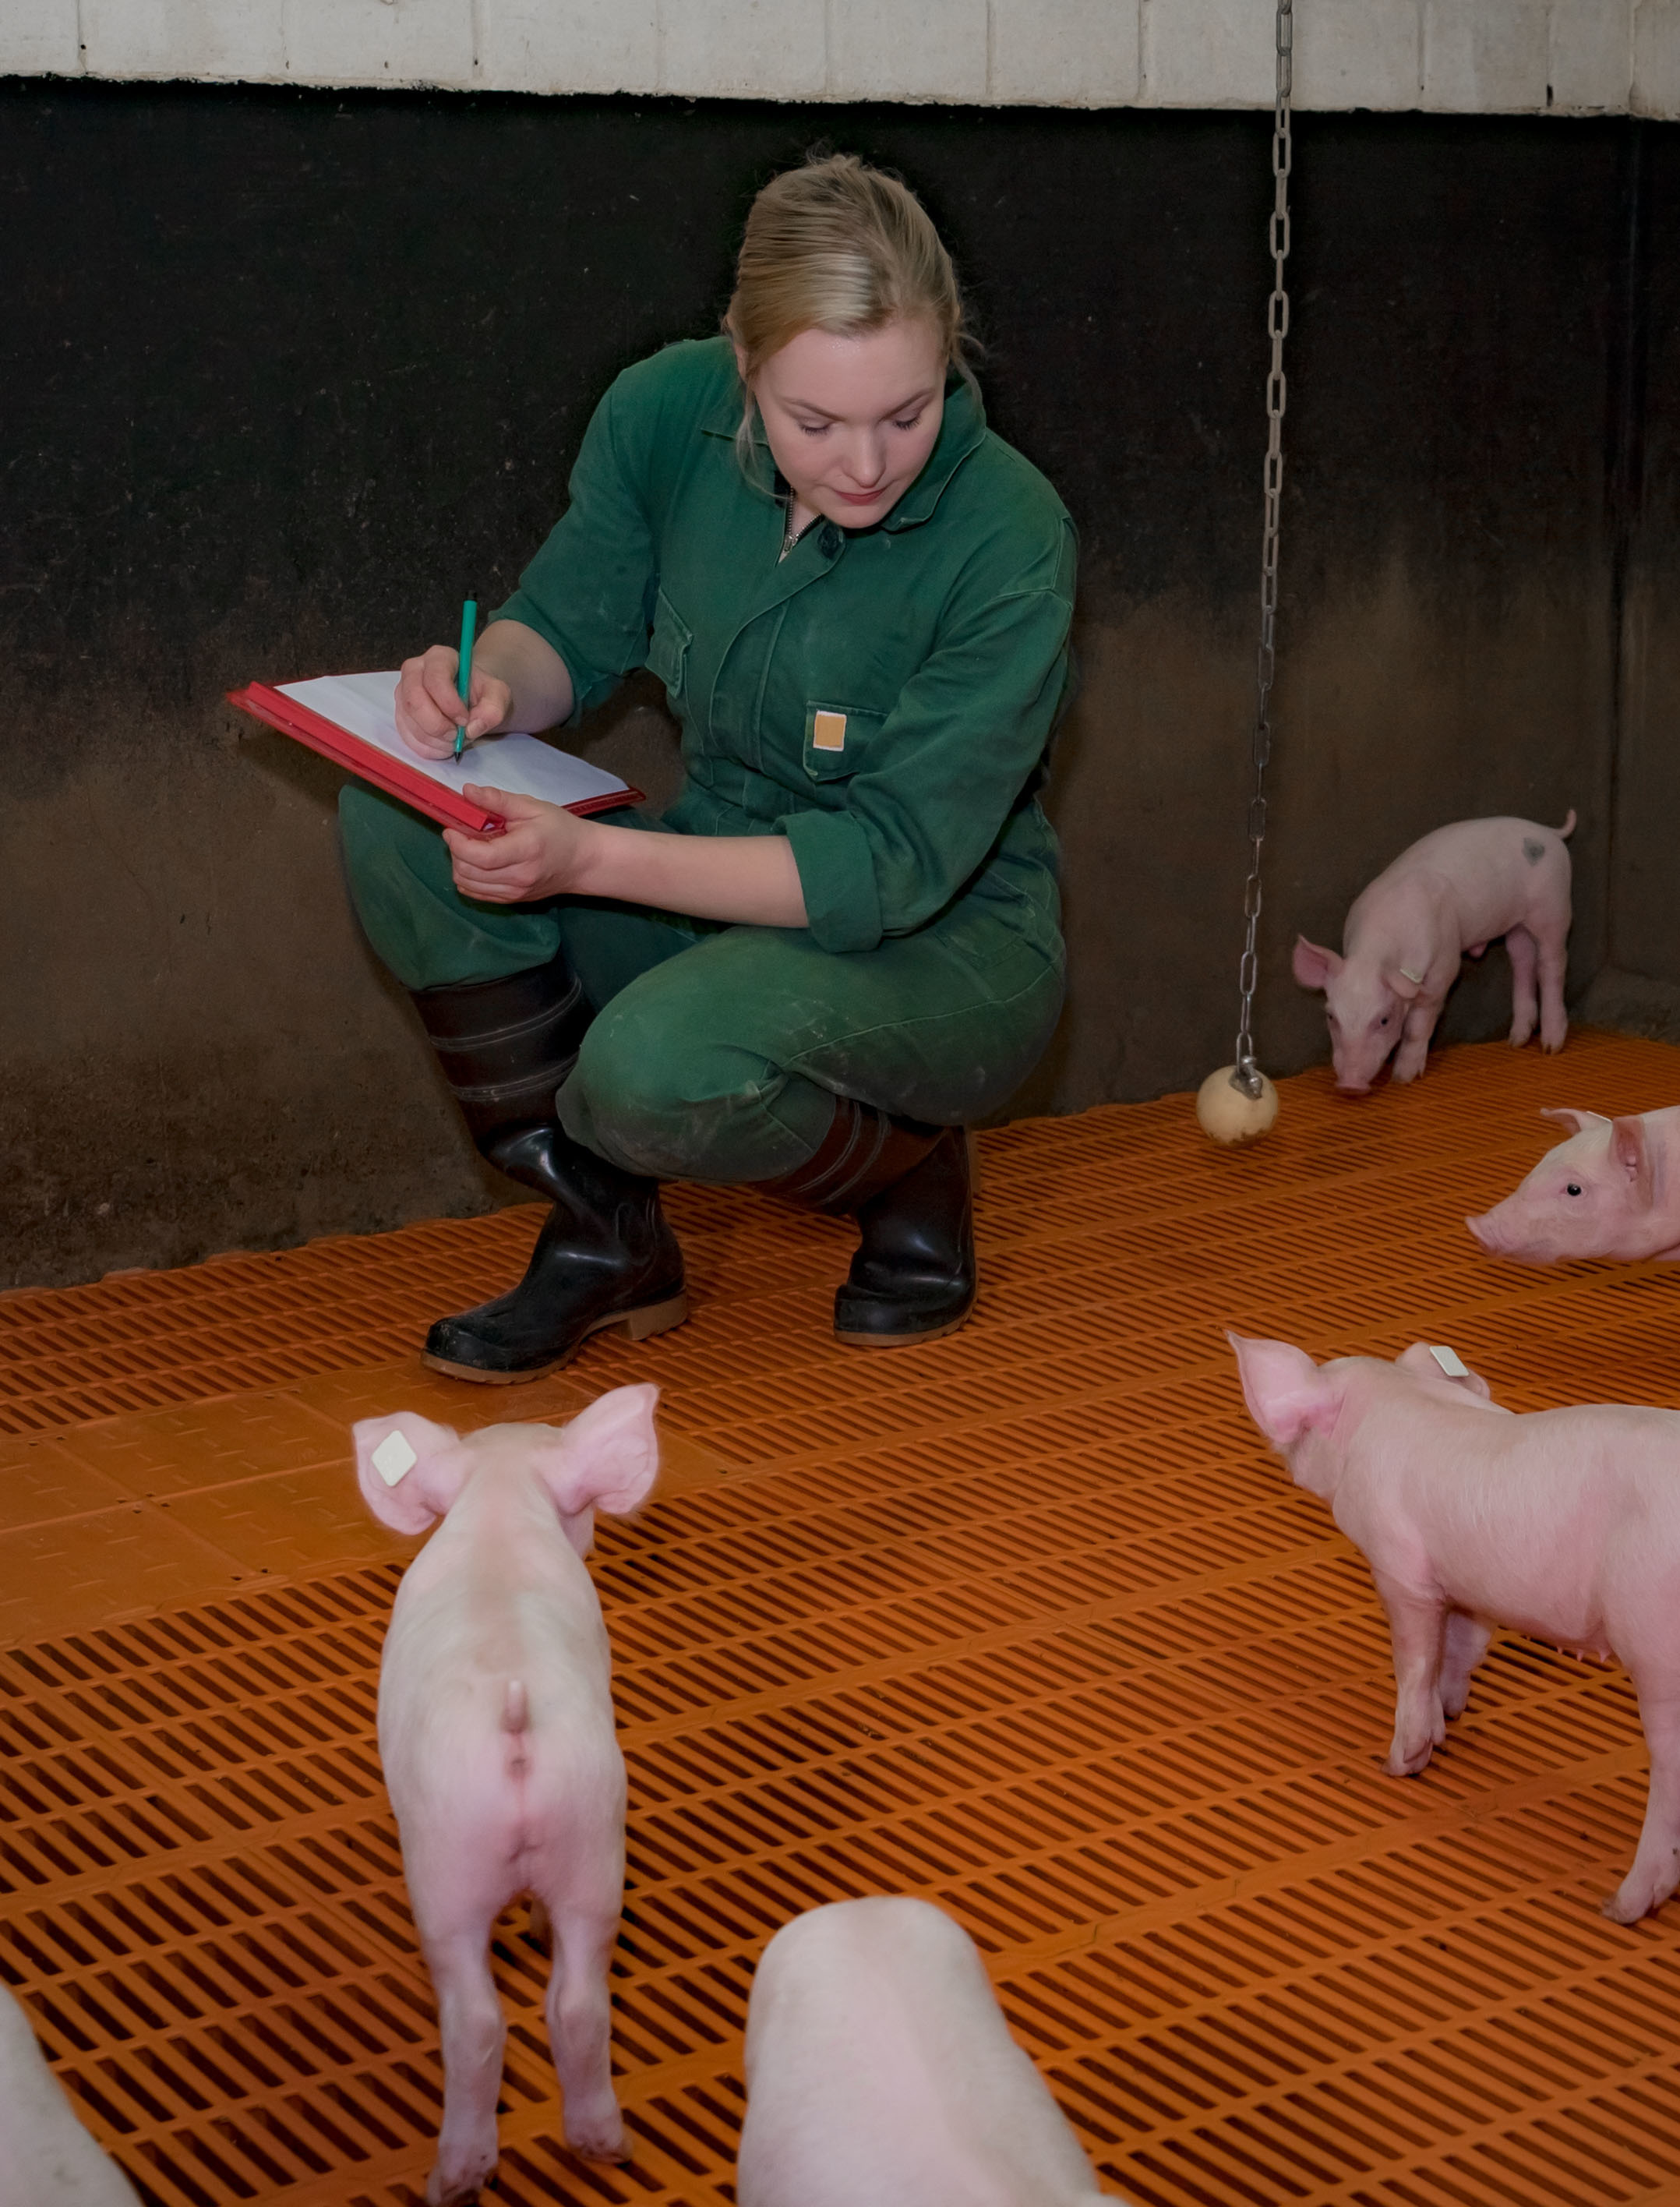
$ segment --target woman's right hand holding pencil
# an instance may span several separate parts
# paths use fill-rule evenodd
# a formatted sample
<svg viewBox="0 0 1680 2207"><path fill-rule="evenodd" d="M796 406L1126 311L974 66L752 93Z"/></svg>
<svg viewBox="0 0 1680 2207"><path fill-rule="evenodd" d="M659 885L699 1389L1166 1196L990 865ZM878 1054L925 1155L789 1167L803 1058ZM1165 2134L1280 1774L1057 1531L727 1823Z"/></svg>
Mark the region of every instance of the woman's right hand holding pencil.
<svg viewBox="0 0 1680 2207"><path fill-rule="evenodd" d="M441 758L453 755L457 726L464 725L469 743L507 725L513 697L508 681L481 663L482 654L477 655L470 673L470 699L462 700L456 685L460 656L453 647L434 643L422 654L403 663L395 700L396 727L405 743L423 757Z"/></svg>
<svg viewBox="0 0 1680 2207"><path fill-rule="evenodd" d="M565 661L546 639L518 621L505 619L493 622L480 637L473 653L469 679L470 698L462 699L456 685L460 658L455 647L436 644L403 662L395 699L396 726L404 742L419 755L437 760L453 755L457 726L464 726L468 741L513 728L535 733L566 721L573 711L573 685Z"/></svg>

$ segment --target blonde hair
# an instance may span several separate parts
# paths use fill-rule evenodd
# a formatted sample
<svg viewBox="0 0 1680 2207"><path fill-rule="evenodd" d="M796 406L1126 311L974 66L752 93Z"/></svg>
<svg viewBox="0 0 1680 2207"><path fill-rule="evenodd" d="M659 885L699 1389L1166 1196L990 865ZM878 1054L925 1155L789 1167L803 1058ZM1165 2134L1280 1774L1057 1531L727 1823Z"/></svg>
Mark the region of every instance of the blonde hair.
<svg viewBox="0 0 1680 2207"><path fill-rule="evenodd" d="M950 257L924 207L902 182L849 154L816 156L775 177L757 194L749 212L724 325L741 356L744 412L735 446L749 472L754 461L752 379L768 359L808 328L847 337L870 333L898 319L921 316L931 320L941 338L948 368L978 393L967 355L974 347Z"/></svg>

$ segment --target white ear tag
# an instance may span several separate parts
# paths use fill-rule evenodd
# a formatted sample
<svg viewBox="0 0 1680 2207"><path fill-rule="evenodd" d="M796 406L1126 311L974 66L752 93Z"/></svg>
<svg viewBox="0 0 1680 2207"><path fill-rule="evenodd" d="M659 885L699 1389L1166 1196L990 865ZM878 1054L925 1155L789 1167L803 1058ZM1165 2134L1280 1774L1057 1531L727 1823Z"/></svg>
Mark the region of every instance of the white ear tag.
<svg viewBox="0 0 1680 2207"><path fill-rule="evenodd" d="M1403 977L1415 985L1422 985L1426 975L1421 972L1416 972L1402 965L1399 970Z"/></svg>
<svg viewBox="0 0 1680 2207"><path fill-rule="evenodd" d="M1469 1368L1450 1347L1431 1345L1429 1352L1444 1374L1452 1379L1469 1376Z"/></svg>
<svg viewBox="0 0 1680 2207"><path fill-rule="evenodd" d="M417 1453L400 1430L392 1430L372 1452L372 1462L388 1486L394 1486L417 1462Z"/></svg>

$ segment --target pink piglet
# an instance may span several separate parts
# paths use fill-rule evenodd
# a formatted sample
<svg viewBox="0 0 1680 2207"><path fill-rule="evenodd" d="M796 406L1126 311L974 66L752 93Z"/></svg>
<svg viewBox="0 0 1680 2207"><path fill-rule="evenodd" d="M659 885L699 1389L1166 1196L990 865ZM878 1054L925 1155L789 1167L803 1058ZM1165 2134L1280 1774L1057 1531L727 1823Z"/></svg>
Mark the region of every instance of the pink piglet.
<svg viewBox="0 0 1680 2207"><path fill-rule="evenodd" d="M1563 986L1571 910L1571 867L1565 843L1576 822L1572 810L1558 830L1510 815L1462 821L1438 828L1411 846L1365 888L1346 915L1342 954L1300 937L1293 954L1293 972L1302 987L1324 990L1336 1086L1351 1094L1366 1094L1390 1056L1396 1081L1411 1081L1425 1072L1430 1039L1466 953L1479 958L1492 938L1504 937L1514 979L1511 1044L1524 1045L1539 1021L1544 1050L1559 1050L1568 1033Z"/></svg>
<svg viewBox="0 0 1680 2207"><path fill-rule="evenodd" d="M1647 1809L1632 1866L1603 1912L1625 1925L1657 1909L1680 1882L1680 1411L1599 1403L1516 1415L1492 1403L1486 1384L1447 1349L1414 1344L1395 1362L1348 1356L1318 1366L1298 1347L1230 1335L1249 1411L1300 1485L1327 1500L1337 1526L1364 1553L1390 1622L1396 1691L1395 1731L1385 1768L1395 1776L1421 1772L1468 1701L1473 1675L1498 1628L1513 1629L1575 1653L1620 1659L1635 1683L1650 1761Z"/></svg>
<svg viewBox="0 0 1680 2207"><path fill-rule="evenodd" d="M1104 2198L1081 2145L1032 2061L1012 2036L974 1941L943 1910L917 1898L855 1898L812 1909L778 1930L759 1963L751 1991L745 2047L748 2107L740 2141L737 2193L739 2207L1100 2207Z"/></svg>
<svg viewBox="0 0 1680 2207"><path fill-rule="evenodd" d="M510 1423L463 1435L410 1411L359 1422L353 1432L360 1489L376 1517L408 1535L443 1522L404 1575L385 1643L378 1707L378 1740L419 1937L437 1996L445 2071L444 2122L425 2199L433 2207L468 2199L493 2172L505 2028L487 1953L496 1917L521 1893L532 1893L546 1910L553 1941L546 2016L571 2149L589 2159L628 2158L611 2075L608 1965L619 1929L625 1859L625 1775L614 1729L608 1639L587 1565L595 1510L622 1516L644 1500L657 1474L656 1388L643 1384L607 1393L563 1428Z"/></svg>

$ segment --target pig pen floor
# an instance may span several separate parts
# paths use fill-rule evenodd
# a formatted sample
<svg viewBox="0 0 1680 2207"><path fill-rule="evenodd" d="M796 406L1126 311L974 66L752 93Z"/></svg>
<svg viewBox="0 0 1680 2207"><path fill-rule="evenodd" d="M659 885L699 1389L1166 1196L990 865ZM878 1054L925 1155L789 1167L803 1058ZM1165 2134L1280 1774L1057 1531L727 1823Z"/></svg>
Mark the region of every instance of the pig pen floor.
<svg viewBox="0 0 1680 2207"><path fill-rule="evenodd" d="M1582 1032L1557 1061L1495 1045L1445 1052L1420 1086L1349 1104L1316 1072L1286 1083L1276 1134L1253 1151L1216 1153L1179 1098L986 1134L982 1304L968 1329L924 1349L870 1355L833 1344L825 1314L849 1231L744 1196L673 1191L696 1291L691 1324L643 1347L598 1341L565 1376L512 1394L426 1375L411 1352L427 1317L492 1292L518 1267L538 1215L528 1209L0 1301L1 1965L86 2119L152 2201L383 2207L419 2197L439 2108L438 2049L373 1738L380 1631L407 1549L363 1517L347 1462L349 1420L405 1405L457 1423L566 1415L602 1387L646 1376L663 1386L669 1472L642 1523L607 1529L596 1553L631 1782L630 1880L615 1986L615 2048L636 2162L608 2174L567 2158L541 2032L541 1959L514 1914L496 1947L511 2026L497 2198L517 2203L727 2202L742 2093L738 2034L756 1952L795 1911L847 1893L906 1891L942 1902L981 1942L1007 2012L1114 2190L1156 2207L1580 2207L1680 2198L1680 1901L1631 1932L1598 1915L1633 1851L1647 1766L1627 1681L1521 1639L1498 1642L1446 1751L1419 1781L1382 1775L1391 1701L1385 1633L1362 1561L1256 1440L1220 1329L1284 1335L1321 1354L1449 1342L1520 1409L1595 1397L1680 1404L1680 1267L1585 1265L1532 1272L1484 1259L1460 1221L1504 1192L1551 1140L1541 1104L1639 1111L1680 1097L1680 1050Z"/></svg>

